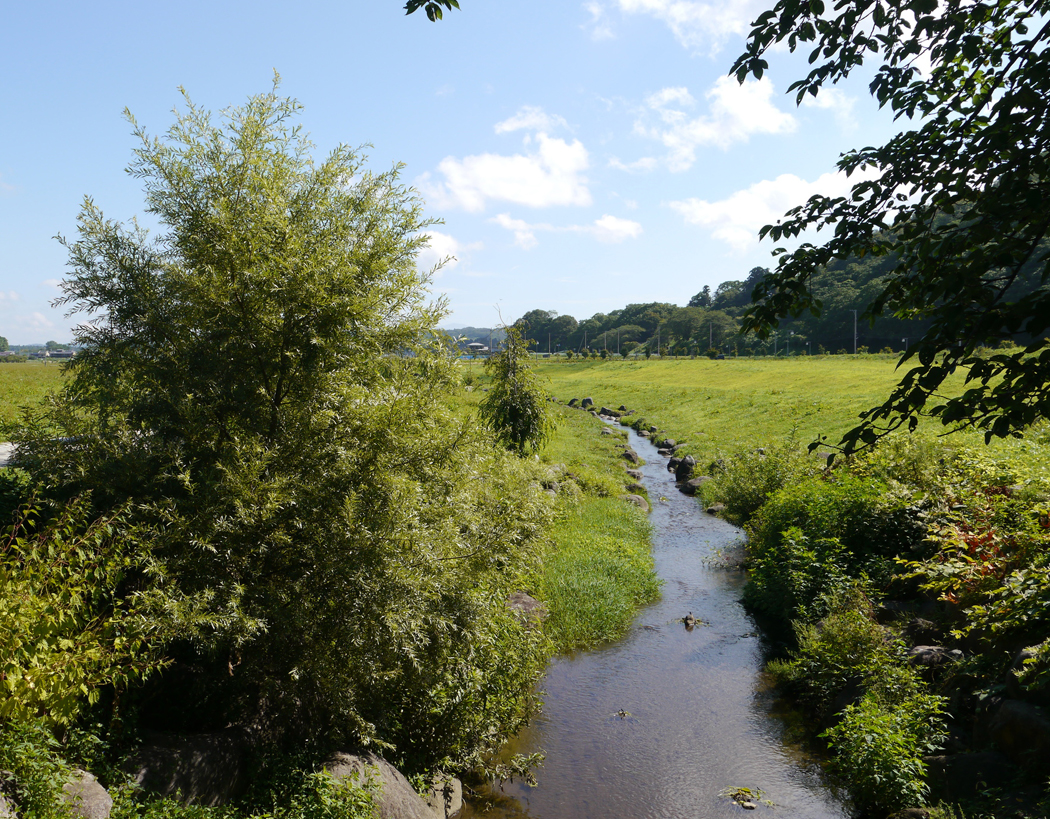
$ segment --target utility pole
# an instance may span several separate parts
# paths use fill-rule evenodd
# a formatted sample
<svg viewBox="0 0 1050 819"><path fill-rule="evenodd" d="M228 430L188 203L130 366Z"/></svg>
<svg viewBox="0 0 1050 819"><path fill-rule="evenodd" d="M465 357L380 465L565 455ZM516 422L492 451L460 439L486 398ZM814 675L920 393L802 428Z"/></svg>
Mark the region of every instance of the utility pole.
<svg viewBox="0 0 1050 819"><path fill-rule="evenodd" d="M852 310L854 319L853 334L854 348L853 352L856 356L857 352L857 310Z"/></svg>

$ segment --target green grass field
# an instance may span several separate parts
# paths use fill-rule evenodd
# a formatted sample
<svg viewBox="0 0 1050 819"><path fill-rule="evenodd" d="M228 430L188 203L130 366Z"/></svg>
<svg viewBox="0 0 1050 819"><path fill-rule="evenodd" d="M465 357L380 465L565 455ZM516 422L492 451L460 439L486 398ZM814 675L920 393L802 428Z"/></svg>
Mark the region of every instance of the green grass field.
<svg viewBox="0 0 1050 819"><path fill-rule="evenodd" d="M57 388L61 384L63 365L53 362L29 361L9 364L0 364L0 423L15 420L23 406L38 404L47 393Z"/></svg>
<svg viewBox="0 0 1050 819"><path fill-rule="evenodd" d="M899 380L895 356L861 355L787 358L731 358L720 361L705 359L557 362L538 362L537 371L549 379L549 389L562 401L589 396L599 405L628 406L674 437L687 441L686 451L702 459L782 440L793 431L804 445L822 434L834 443L852 426L858 413L881 402ZM936 421L923 425L926 431L938 433L944 430ZM962 377L958 376L952 386L961 387Z"/></svg>

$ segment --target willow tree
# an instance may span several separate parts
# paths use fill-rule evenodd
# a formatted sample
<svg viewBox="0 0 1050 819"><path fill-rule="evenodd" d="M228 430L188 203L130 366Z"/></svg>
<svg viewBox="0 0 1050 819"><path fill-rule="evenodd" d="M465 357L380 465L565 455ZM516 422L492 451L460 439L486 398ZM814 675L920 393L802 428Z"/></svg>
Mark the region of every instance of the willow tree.
<svg viewBox="0 0 1050 819"><path fill-rule="evenodd" d="M444 306L427 301L429 274L415 265L429 223L414 192L399 183L399 168L374 174L354 149L339 145L318 163L298 123L299 106L275 88L215 117L189 102L165 136L155 139L132 121L140 143L129 171L144 186L146 211L160 227L156 238L137 225L109 221L89 198L80 213L78 238L68 241L69 271L59 303L88 317L75 331L81 350L70 366L68 384L44 417L22 429L20 459L59 501L89 491L103 509L125 504L149 536L150 567L126 593L166 594L170 617L182 620L181 638L168 647L183 675L158 682L171 705L166 718L197 729L240 721L308 735L392 743L403 756L463 766L515 727L529 701L539 639L508 612L504 600L530 566L533 536L540 521L539 500L514 488L516 464L503 463L469 428L442 409L455 362L428 340Z"/></svg>
<svg viewBox="0 0 1050 819"><path fill-rule="evenodd" d="M520 456L534 453L546 443L554 432L555 424L550 408L548 395L529 366L528 345L518 327L507 327L507 335L504 348L486 361L486 368L491 372L493 379L492 387L479 406L481 416L488 424L499 442Z"/></svg>

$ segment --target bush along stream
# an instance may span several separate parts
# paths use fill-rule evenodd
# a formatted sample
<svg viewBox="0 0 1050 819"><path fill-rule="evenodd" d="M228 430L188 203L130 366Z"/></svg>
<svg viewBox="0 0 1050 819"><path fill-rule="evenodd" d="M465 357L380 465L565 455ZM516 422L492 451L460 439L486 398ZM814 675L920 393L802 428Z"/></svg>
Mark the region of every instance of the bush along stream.
<svg viewBox="0 0 1050 819"><path fill-rule="evenodd" d="M742 597L775 646L766 671L807 713L810 736L828 749L831 770L864 816L1003 817L1045 817L1050 809L1047 789L1050 766L1050 483L1031 462L1045 463L1046 433L1034 430L1026 447L1030 460L998 460L957 440L937 441L899 434L867 454L829 465L826 452L810 454L794 440L722 457L683 474L678 457L669 462L689 481L678 485L746 530L748 582ZM665 445L668 456L681 447L638 414L619 420Z"/></svg>

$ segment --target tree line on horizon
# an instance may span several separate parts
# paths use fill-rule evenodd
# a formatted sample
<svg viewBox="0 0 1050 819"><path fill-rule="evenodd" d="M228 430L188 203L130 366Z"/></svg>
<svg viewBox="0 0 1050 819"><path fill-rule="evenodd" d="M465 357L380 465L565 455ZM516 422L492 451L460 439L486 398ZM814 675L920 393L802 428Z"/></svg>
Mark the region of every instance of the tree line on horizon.
<svg viewBox="0 0 1050 819"><path fill-rule="evenodd" d="M776 334L765 341L750 333L741 333L741 317L751 304L754 288L770 272L764 267L754 267L744 279L724 281L713 290L707 285L683 306L661 302L638 303L580 320L570 315L539 309L529 310L513 324L524 332L536 352L571 352L578 354L585 350L625 354L638 352L677 354L717 352L757 355L854 352L854 310L859 316L870 299L884 285L883 278L893 261L883 258L854 259L829 265L815 283L825 306L820 316L806 315L782 321ZM856 349L903 351L907 344L920 338L929 322L882 315L872 323L856 322Z"/></svg>

